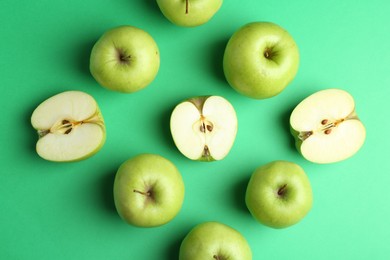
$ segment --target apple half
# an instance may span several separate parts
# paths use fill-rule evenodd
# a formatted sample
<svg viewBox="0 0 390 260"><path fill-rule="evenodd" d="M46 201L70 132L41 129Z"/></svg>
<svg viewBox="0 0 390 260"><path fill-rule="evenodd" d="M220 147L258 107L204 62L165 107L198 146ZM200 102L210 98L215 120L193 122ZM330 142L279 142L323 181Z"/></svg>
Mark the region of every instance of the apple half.
<svg viewBox="0 0 390 260"><path fill-rule="evenodd" d="M40 104L33 112L31 118L31 124L37 130L39 138L36 145L36 150L39 156L47 160L59 162L74 161L85 159L91 156L100 150L105 141L106 134L104 121L96 101L93 97L86 93L79 91L66 91L51 97Z"/></svg>
<svg viewBox="0 0 390 260"><path fill-rule="evenodd" d="M290 117L290 124L291 134L295 137L297 150L308 160L315 163L332 163L344 160L354 155L362 146L365 140L366 135L366 131L364 126L357 116L355 109L355 103L353 97L346 91L339 89L325 89L317 92L309 96L297 105Z"/></svg>
<svg viewBox="0 0 390 260"><path fill-rule="evenodd" d="M221 160L228 154L234 142L236 136L238 125L236 113L231 103L221 96L202 96L189 99L177 105L173 110L170 121L170 128L173 139L177 147L182 154L192 160L207 161Z"/></svg>

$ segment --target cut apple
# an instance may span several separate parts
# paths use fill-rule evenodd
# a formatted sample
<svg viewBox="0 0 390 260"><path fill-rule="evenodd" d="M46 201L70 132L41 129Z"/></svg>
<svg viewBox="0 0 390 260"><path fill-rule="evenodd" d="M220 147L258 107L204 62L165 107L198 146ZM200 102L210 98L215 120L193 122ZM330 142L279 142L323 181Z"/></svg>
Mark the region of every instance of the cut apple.
<svg viewBox="0 0 390 260"><path fill-rule="evenodd" d="M348 92L338 89L328 89L314 93L299 103L292 113L290 119L291 132L295 138L297 148L303 156L307 160L317 163L332 163L344 160L354 155L362 146L364 142L366 134L365 127L359 119L355 110L355 103L353 98Z"/></svg>
<svg viewBox="0 0 390 260"><path fill-rule="evenodd" d="M225 99L219 96L205 96L201 97L192 98L177 105L173 111L171 116L170 125L172 136L177 147L182 154L192 160L208 161L221 160L228 154L234 142L237 131L237 120L236 113L232 105Z"/></svg>
<svg viewBox="0 0 390 260"><path fill-rule="evenodd" d="M81 160L91 156L101 149L104 143L106 135L104 121L102 115L94 98L84 92L76 91L68 91L56 95L42 102L34 111L31 118L32 126L37 130L39 137L36 147L37 153L43 158L50 161L56 161L60 162Z"/></svg>

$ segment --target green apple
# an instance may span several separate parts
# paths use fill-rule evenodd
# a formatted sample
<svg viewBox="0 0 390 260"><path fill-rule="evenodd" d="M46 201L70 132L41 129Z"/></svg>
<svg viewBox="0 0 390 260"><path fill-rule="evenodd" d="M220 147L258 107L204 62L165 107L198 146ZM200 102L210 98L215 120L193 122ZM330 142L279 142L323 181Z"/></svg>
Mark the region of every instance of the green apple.
<svg viewBox="0 0 390 260"><path fill-rule="evenodd" d="M305 217L312 207L312 189L308 178L303 169L298 165L294 163L286 161L273 161L256 169L251 177L247 187L245 199L247 207L254 218L261 223L272 228L284 228L295 224Z"/></svg>
<svg viewBox="0 0 390 260"><path fill-rule="evenodd" d="M268 22L253 22L243 26L231 36L226 47L223 59L223 67L226 78L229 84L238 92L248 97L256 99L263 99L272 97L283 91L286 87L294 78L298 70L299 64L299 53L297 45L291 35L284 29L278 25Z"/></svg>
<svg viewBox="0 0 390 260"><path fill-rule="evenodd" d="M192 160L208 161L221 160L228 154L232 147L236 136L238 124L236 114L232 105L224 98L220 96L202 96L189 99L178 104L174 109L171 115L170 124L171 133L176 146L183 155Z"/></svg>
<svg viewBox="0 0 390 260"><path fill-rule="evenodd" d="M160 64L160 58L158 46L150 34L143 30L132 26L119 26L104 33L95 44L92 49L90 59L90 71L93 76L100 85L108 89L125 93L132 93L141 90L150 84L155 78L158 72Z"/></svg>
<svg viewBox="0 0 390 260"><path fill-rule="evenodd" d="M160 9L164 16L174 24L181 26L190 27L198 26L203 24L209 21L220 8L222 4L223 0L161 0L157 0L157 3Z"/></svg>
<svg viewBox="0 0 390 260"><path fill-rule="evenodd" d="M308 160L315 163L332 163L344 160L354 155L362 146L365 140L366 132L364 125L359 119L355 110L355 103L353 97L346 91L339 89L325 89L317 92L309 96L299 103L293 111L290 117L290 129L296 141L296 146L299 152Z"/></svg>
<svg viewBox="0 0 390 260"><path fill-rule="evenodd" d="M249 245L245 238L236 230L224 224L217 222L205 222L200 224L199 224L192 229L183 240L180 247L179 256L179 260L202 260L206 259L215 260L252 260L252 253Z"/></svg>
<svg viewBox="0 0 390 260"><path fill-rule="evenodd" d="M39 138L36 145L36 152L43 158L47 160L61 162L82 160L87 158L99 151L105 142L106 132L103 118L97 103L93 97L86 93L79 91L66 91L51 97L40 104L33 112L31 118L31 124L37 130Z"/></svg>
<svg viewBox="0 0 390 260"><path fill-rule="evenodd" d="M142 154L126 160L119 168L115 177L113 190L115 205L118 213L123 220L129 224L141 227L153 227L165 224L172 220L178 213L181 209L184 198L184 184L180 173L173 163L160 155L150 154Z"/></svg>

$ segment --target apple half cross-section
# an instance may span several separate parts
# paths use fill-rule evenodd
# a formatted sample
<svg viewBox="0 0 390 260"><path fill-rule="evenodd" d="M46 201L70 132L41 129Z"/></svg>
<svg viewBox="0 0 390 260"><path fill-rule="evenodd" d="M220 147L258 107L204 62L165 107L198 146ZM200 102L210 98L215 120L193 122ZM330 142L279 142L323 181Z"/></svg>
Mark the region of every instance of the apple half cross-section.
<svg viewBox="0 0 390 260"><path fill-rule="evenodd" d="M88 158L100 150L105 142L106 132L103 117L94 98L88 94L80 91L66 91L51 97L40 104L33 112L31 119L32 126L37 130L39 138L36 145L36 152L43 158L50 161L64 162L67 161L76 161Z"/></svg>

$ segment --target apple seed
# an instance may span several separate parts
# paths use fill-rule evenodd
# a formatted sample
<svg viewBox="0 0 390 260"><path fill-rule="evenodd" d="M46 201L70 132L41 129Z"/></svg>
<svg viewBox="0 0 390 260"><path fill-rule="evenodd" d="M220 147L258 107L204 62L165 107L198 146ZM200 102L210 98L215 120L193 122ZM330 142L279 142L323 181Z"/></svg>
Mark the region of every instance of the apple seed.
<svg viewBox="0 0 390 260"><path fill-rule="evenodd" d="M328 135L329 134L331 133L331 129L328 129L323 132Z"/></svg>
<svg viewBox="0 0 390 260"><path fill-rule="evenodd" d="M203 122L200 126L200 131L203 133L207 132L205 130L205 125Z"/></svg>
<svg viewBox="0 0 390 260"><path fill-rule="evenodd" d="M203 118L201 124L199 128L200 132L205 133L206 133L206 130L210 132L212 132L213 128L213 124L210 122L205 123L203 120Z"/></svg>

